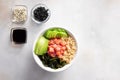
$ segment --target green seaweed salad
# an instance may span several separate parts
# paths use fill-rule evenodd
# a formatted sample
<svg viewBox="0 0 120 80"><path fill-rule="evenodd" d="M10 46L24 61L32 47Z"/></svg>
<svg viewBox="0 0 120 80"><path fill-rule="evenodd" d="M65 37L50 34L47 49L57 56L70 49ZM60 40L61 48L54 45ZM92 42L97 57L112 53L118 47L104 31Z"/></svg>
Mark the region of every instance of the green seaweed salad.
<svg viewBox="0 0 120 80"><path fill-rule="evenodd" d="M54 57L54 58L50 56L46 53L46 54L38 56L41 60L43 64L47 67L54 68L52 69L57 69L62 67L66 65L66 62L59 59L60 58Z"/></svg>
<svg viewBox="0 0 120 80"><path fill-rule="evenodd" d="M49 40L54 39L52 38L57 38L68 37L68 33L66 32L67 31L61 28L51 28L53 29L48 29L43 35L39 37L37 41L34 49L34 53L39 57L43 64L47 67L49 67L53 69L57 69L62 67L66 65L67 63L59 58L57 57L51 57L48 53L48 48Z"/></svg>

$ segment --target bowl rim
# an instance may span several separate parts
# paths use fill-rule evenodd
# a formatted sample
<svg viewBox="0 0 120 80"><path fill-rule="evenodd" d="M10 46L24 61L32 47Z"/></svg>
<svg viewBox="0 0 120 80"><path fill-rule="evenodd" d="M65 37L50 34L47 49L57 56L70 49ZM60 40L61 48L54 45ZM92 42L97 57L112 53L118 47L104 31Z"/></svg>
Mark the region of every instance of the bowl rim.
<svg viewBox="0 0 120 80"><path fill-rule="evenodd" d="M35 61L38 65L40 67L44 70L50 72L59 72L63 71L67 69L72 65L75 60L78 53L77 54L78 49L77 40L73 34L73 33L68 30L68 29L60 27L49 27L51 28L47 28L39 32L36 38L35 39L33 46L32 53L33 53L33 57ZM49 67L44 66L44 64L42 62L34 52L34 48L37 41L39 37L43 35L45 32L46 31L49 29L53 29L54 28L60 28L65 30L69 33L68 34L72 36L72 39L73 37L76 43L76 50L75 55L71 62L68 64L67 64L61 68L55 69L53 69Z"/></svg>
<svg viewBox="0 0 120 80"><path fill-rule="evenodd" d="M51 11L50 10L46 5L42 3L39 3L34 6L33 7L31 11L31 17L34 22L38 24L40 24L44 23L48 21L51 15ZM38 21L34 19L34 15L33 12L37 7L41 7L39 6L45 7L45 9L48 9L48 17L43 21Z"/></svg>

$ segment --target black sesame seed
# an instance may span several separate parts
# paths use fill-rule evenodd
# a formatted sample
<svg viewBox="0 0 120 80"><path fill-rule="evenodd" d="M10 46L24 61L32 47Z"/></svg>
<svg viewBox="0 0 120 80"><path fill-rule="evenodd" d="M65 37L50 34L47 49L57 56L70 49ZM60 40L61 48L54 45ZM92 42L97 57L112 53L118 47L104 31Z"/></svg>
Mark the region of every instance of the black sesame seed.
<svg viewBox="0 0 120 80"><path fill-rule="evenodd" d="M35 20L39 21L43 21L47 19L48 15L48 9L45 9L45 7L39 7L35 9L33 13L34 13L34 16Z"/></svg>

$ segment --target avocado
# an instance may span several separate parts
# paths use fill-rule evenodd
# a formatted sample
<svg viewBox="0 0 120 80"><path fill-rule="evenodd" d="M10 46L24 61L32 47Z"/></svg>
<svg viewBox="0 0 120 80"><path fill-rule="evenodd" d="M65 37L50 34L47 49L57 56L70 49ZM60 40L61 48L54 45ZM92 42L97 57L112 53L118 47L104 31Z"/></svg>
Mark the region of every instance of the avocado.
<svg viewBox="0 0 120 80"><path fill-rule="evenodd" d="M42 36L37 40L34 51L36 55L43 55L47 52L48 44L49 40Z"/></svg>
<svg viewBox="0 0 120 80"><path fill-rule="evenodd" d="M58 38L64 37L68 37L68 36L67 32L63 29L59 28L53 28L55 29L50 29L45 32L44 35L47 39Z"/></svg>

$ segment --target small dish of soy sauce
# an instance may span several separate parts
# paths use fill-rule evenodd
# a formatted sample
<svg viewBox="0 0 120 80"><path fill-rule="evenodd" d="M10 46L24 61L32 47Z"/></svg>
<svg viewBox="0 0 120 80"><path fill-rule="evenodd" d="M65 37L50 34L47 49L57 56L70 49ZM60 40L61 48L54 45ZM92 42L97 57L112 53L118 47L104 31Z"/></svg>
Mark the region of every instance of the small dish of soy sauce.
<svg viewBox="0 0 120 80"><path fill-rule="evenodd" d="M46 5L44 4L37 4L37 5L33 7L32 12L32 20L37 23L39 24L44 23L48 21L50 17L50 11Z"/></svg>
<svg viewBox="0 0 120 80"><path fill-rule="evenodd" d="M27 42L27 33L26 28L16 27L17 28L12 28L11 31L10 35L11 39L11 41L15 44L23 44Z"/></svg>

